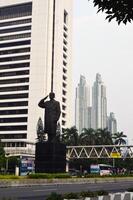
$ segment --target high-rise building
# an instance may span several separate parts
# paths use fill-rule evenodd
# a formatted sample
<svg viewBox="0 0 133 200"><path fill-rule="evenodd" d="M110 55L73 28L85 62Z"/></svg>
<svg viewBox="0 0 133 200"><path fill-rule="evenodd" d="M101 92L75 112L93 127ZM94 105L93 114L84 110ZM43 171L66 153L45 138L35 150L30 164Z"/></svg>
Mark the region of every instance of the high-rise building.
<svg viewBox="0 0 133 200"><path fill-rule="evenodd" d="M37 106L40 99L48 95L51 90L51 80L53 80L53 91L55 92L56 98L60 103L62 111L60 122L62 128L71 127L71 93L72 95L71 89L72 43L72 0L1 0L0 3L0 137L6 148L13 147L25 147L32 142L35 142L36 134L36 128L39 117L43 119L44 111Z"/></svg>
<svg viewBox="0 0 133 200"><path fill-rule="evenodd" d="M117 121L115 117L114 113L111 112L109 117L108 118L108 128L109 132L113 135L113 134L117 133Z"/></svg>
<svg viewBox="0 0 133 200"><path fill-rule="evenodd" d="M76 89L75 107L75 125L78 130L79 134L81 133L83 128L89 128L89 116L88 111L89 113L90 99L89 88L86 82L86 81L85 77L81 75L80 77L80 81L77 88Z"/></svg>
<svg viewBox="0 0 133 200"><path fill-rule="evenodd" d="M88 108L88 127L89 129L92 128L92 123L91 125L92 119L92 107L90 105Z"/></svg>
<svg viewBox="0 0 133 200"><path fill-rule="evenodd" d="M92 128L95 129L101 128L102 129L107 128L107 105L106 92L106 88L103 83L101 77L101 75L97 73L96 76L96 81L95 81L93 86L92 89Z"/></svg>

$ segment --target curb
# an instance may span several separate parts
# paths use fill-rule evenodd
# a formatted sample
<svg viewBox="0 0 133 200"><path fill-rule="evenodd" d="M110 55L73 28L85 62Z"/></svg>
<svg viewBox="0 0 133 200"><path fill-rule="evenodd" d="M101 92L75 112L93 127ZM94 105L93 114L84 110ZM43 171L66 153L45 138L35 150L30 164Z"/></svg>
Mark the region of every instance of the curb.
<svg viewBox="0 0 133 200"><path fill-rule="evenodd" d="M56 185L63 184L74 184L72 183L81 184L86 184L93 183L97 184L98 183L106 183L126 181L133 181L133 178L74 178L70 179L32 179L16 180L10 180L12 179L6 180L0 180L0 188L15 187L30 187L40 185L45 185L58 184Z"/></svg>

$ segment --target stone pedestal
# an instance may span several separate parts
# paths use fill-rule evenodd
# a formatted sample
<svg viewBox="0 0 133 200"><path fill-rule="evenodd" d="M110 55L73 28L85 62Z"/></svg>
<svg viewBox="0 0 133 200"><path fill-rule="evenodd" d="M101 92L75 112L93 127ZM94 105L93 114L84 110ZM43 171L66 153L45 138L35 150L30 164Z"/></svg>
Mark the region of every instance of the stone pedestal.
<svg viewBox="0 0 133 200"><path fill-rule="evenodd" d="M66 146L64 144L57 142L58 143L50 142L38 142L37 144L36 142L35 160L35 172L38 173L61 173L66 171Z"/></svg>

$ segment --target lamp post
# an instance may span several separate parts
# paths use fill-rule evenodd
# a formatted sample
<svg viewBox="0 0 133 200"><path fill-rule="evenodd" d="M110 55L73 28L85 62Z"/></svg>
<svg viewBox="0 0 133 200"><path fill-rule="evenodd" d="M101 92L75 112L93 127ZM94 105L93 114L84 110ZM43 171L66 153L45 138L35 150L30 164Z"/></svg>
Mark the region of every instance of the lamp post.
<svg viewBox="0 0 133 200"><path fill-rule="evenodd" d="M8 171L8 163L9 165L8 160L9 154L8 152L5 156L6 158L6 175Z"/></svg>
<svg viewBox="0 0 133 200"><path fill-rule="evenodd" d="M115 168L115 158L113 158L113 168Z"/></svg>

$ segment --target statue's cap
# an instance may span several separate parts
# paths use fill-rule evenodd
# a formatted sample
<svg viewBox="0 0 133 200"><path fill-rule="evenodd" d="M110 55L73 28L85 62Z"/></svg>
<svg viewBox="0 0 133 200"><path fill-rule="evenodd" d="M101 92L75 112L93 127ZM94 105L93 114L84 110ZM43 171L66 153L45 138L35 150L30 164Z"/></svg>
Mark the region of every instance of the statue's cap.
<svg viewBox="0 0 133 200"><path fill-rule="evenodd" d="M56 98L55 97L55 93L54 92L50 92L49 95L50 99Z"/></svg>

